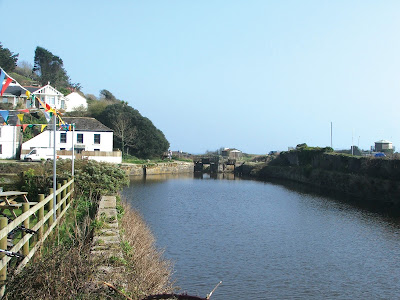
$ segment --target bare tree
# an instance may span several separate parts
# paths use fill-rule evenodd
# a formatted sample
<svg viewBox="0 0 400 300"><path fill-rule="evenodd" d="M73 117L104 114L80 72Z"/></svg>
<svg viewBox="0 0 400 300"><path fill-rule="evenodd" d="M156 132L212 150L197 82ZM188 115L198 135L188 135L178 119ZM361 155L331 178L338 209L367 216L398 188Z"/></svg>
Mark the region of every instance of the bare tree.
<svg viewBox="0 0 400 300"><path fill-rule="evenodd" d="M136 144L137 130L136 126L132 126L131 118L130 117L126 115L121 113L113 122L114 135L121 139L121 146L123 154L125 149L126 150L125 154L128 154L128 147L131 148L135 148Z"/></svg>

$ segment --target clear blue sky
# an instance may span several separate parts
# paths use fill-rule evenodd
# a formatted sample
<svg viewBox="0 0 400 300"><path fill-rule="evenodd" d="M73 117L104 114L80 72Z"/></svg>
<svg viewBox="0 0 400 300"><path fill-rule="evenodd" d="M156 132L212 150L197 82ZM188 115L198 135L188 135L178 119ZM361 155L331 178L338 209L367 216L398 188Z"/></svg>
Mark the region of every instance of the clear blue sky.
<svg viewBox="0 0 400 300"><path fill-rule="evenodd" d="M330 146L330 126L333 121L333 148L350 148L353 139L355 145L368 149L376 140L385 139L392 141L394 146L400 147L400 1L322 1L214 0L192 1L145 0L83 1L56 1L0 0L2 28L0 41L3 45L19 55L19 61L33 62L35 48L40 45L63 59L65 68L72 81L81 83L84 93L98 96L101 89L108 89L118 98L126 101L162 130L171 144L171 149L199 153L224 147L234 147L249 153L263 154L273 150L283 150L304 142L312 146Z"/></svg>

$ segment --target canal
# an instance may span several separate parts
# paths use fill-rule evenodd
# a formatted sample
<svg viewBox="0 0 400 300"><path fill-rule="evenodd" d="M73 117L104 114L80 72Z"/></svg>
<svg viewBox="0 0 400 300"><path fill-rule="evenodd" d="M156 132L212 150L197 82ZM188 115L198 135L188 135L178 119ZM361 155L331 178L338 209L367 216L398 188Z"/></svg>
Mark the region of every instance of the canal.
<svg viewBox="0 0 400 300"><path fill-rule="evenodd" d="M191 174L183 176L152 176L132 178L130 186L124 189L123 194L132 207L138 210L150 227L157 241L157 247L165 249L165 257L174 263L174 278L181 292L205 297L219 281L224 281L213 294L211 300L234 299L398 299L400 292L400 225L397 221L346 203L338 199L329 198L272 183L240 179L232 177L215 179L205 175L199 178Z"/></svg>

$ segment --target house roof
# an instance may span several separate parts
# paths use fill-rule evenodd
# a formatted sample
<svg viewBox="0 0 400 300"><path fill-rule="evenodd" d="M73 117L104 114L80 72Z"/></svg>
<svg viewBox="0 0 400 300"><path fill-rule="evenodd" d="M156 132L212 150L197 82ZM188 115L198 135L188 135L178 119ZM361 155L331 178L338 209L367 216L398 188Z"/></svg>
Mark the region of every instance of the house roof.
<svg viewBox="0 0 400 300"><path fill-rule="evenodd" d="M383 144L389 144L393 143L387 140L380 140L374 143Z"/></svg>
<svg viewBox="0 0 400 300"><path fill-rule="evenodd" d="M83 117L65 117L61 119L66 123L69 124L75 124L75 130L78 131L88 131L107 132L113 132L113 130L109 128L96 119L95 118Z"/></svg>
<svg viewBox="0 0 400 300"><path fill-rule="evenodd" d="M24 89L17 85L8 86L4 93L5 96L10 95L17 96L26 97L25 92L26 92ZM37 87L27 86L28 87L23 87L32 93L41 88Z"/></svg>

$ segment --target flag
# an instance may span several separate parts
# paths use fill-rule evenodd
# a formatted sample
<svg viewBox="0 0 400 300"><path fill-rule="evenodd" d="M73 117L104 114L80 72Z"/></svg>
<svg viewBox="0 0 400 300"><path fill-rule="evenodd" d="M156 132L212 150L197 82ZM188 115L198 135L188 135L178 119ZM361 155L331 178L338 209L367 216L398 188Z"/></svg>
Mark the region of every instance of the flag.
<svg viewBox="0 0 400 300"><path fill-rule="evenodd" d="M0 110L0 114L3 118L5 123L7 123L9 115L9 111L4 110Z"/></svg>
<svg viewBox="0 0 400 300"><path fill-rule="evenodd" d="M43 132L43 131L46 127L48 125L41 125L41 132Z"/></svg>
<svg viewBox="0 0 400 300"><path fill-rule="evenodd" d="M44 110L44 114L47 121L48 123L51 119L51 117L49 113L45 111Z"/></svg>
<svg viewBox="0 0 400 300"><path fill-rule="evenodd" d="M17 111L26 112L24 113L29 113L29 110L27 109L20 109Z"/></svg>
<svg viewBox="0 0 400 300"><path fill-rule="evenodd" d="M21 122L23 122L23 120L24 114L17 114L18 117Z"/></svg>
<svg viewBox="0 0 400 300"><path fill-rule="evenodd" d="M8 86L12 81L12 80L11 78L7 78L5 83L2 88L1 91L0 95L3 96L4 91L6 90Z"/></svg>
<svg viewBox="0 0 400 300"><path fill-rule="evenodd" d="M22 125L23 129L23 133L25 130L28 126L28 124L24 124Z"/></svg>
<svg viewBox="0 0 400 300"><path fill-rule="evenodd" d="M5 78L5 74L3 70L0 70L0 91L2 88L3 82Z"/></svg>

